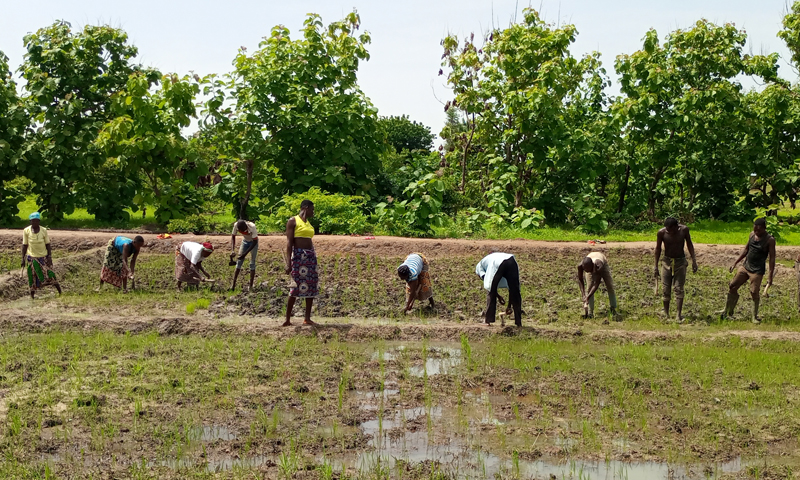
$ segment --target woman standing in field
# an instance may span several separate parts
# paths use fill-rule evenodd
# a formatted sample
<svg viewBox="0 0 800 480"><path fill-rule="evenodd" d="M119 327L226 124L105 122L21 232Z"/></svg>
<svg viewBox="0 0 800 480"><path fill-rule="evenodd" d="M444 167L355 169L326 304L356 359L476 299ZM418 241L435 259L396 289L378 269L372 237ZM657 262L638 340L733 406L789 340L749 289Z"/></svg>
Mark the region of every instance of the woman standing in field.
<svg viewBox="0 0 800 480"><path fill-rule="evenodd" d="M144 240L142 236L136 236L133 240L123 236L117 236L108 242L103 264L100 275L100 285L96 290L98 293L102 287L103 283L108 283L118 288L122 288L124 293L128 293L127 284L128 279L134 280L135 268L137 258L141 248L144 244ZM130 257L130 267L128 260Z"/></svg>
<svg viewBox="0 0 800 480"><path fill-rule="evenodd" d="M204 268L202 264L203 260L213 253L214 247L209 241L202 244L187 241L182 243L175 253L175 277L177 281L177 287L178 291L182 291L182 283L195 286L202 282L212 281L210 276Z"/></svg>
<svg viewBox="0 0 800 480"><path fill-rule="evenodd" d="M55 273L53 270L52 253L49 236L46 228L40 226L41 216L39 212L35 212L29 215L30 225L23 230L22 263L22 268L27 270L31 298L33 299L37 290L47 285L53 285L60 295L62 292Z"/></svg>
<svg viewBox="0 0 800 480"><path fill-rule="evenodd" d="M281 326L291 326L291 314L297 298L305 298L306 302L305 308L304 325L316 325L310 319L313 301L318 292L317 260L312 239L315 233L314 228L309 221L314 215L314 204L309 200L302 200L299 214L289 219L286 228L287 245L285 258L286 264L286 273L291 275L295 285L290 291L287 306L285 321Z"/></svg>
<svg viewBox="0 0 800 480"><path fill-rule="evenodd" d="M431 277L429 271L429 264L426 258L420 253L411 253L397 269L398 276L406 282L406 301L404 313L408 313L412 308L415 300L429 300L431 308L435 308L433 297Z"/></svg>

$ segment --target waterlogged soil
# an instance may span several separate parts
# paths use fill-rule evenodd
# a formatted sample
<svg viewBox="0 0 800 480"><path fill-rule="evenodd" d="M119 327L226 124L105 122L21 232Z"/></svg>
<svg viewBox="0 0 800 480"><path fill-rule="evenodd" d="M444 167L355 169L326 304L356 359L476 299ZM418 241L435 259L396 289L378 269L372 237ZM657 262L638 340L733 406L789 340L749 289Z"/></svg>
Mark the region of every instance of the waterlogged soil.
<svg viewBox="0 0 800 480"><path fill-rule="evenodd" d="M493 337L479 342L381 341L349 342L300 336L284 339L247 335L184 336L124 335L109 332L7 333L0 338L3 377L0 381L0 421L2 425L0 475L6 478L131 478L536 478L664 478L790 478L800 447L799 344L785 341L749 341L733 338L658 344L590 340L581 336L565 340Z"/></svg>
<svg viewBox="0 0 800 480"><path fill-rule="evenodd" d="M661 295L654 292L652 244L600 245L610 259L623 321L610 319L604 287L598 293L595 319L583 319L575 273L577 263L590 249L586 244L317 237L321 293L312 311L318 327L299 326L302 308L295 308L295 327L281 328L290 281L283 272L282 237L263 237L254 289L228 291L234 270L227 266L227 237L210 237L222 251L206 259L206 267L218 283L179 293L174 290L172 249L191 235L165 241L147 237L148 246L138 261L136 290L126 296L108 286L95 294L107 234L79 232L54 233L55 264L65 295L44 289L31 301L18 266L18 232L0 232L0 447L0 478L328 478L737 479L795 478L800 466L800 322L796 302L795 248L780 248L775 285L762 303L762 325L749 323L750 302L744 289L735 319L721 322L714 312L722 307L730 275L726 270L742 249L738 246L698 246L700 272L688 275L684 324L659 317ZM486 295L473 267L490 249L514 252L521 266L524 327L480 325ZM403 315L404 285L393 273L407 253L421 250L430 260L437 307L418 305L410 315Z"/></svg>

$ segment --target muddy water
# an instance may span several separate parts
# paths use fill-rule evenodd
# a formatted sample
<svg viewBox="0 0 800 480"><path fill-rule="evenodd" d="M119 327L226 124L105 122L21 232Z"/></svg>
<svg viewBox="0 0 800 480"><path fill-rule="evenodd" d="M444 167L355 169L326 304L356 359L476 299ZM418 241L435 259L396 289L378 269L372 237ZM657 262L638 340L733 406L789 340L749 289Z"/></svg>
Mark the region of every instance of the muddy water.
<svg viewBox="0 0 800 480"><path fill-rule="evenodd" d="M439 465L441 469L460 478L495 478L499 476L511 476L525 478L600 480L616 479L639 480L714 478L723 473L734 473L744 468L741 459L718 465L674 465L657 462L645 462L633 463L614 460L602 462L575 459L566 461L551 459L526 460L502 457L488 452L479 445L480 438L472 431L456 432L457 414L453 409L438 407L420 407L401 410L388 418L378 418L364 422L360 426L363 432L372 437L369 444L374 450L350 458L326 459L340 468L349 467L363 473L375 471L380 467L393 469L398 460L415 463L428 462ZM470 416L482 424L490 423L497 425L504 423L484 412L480 413L481 396L474 395L471 399L477 404L470 407ZM559 437L550 441L555 444L567 449L576 443L574 439ZM614 441L626 447L630 444L622 438Z"/></svg>
<svg viewBox="0 0 800 480"><path fill-rule="evenodd" d="M412 463L428 462L459 478L494 478L498 476L552 479L616 479L639 480L714 478L724 473L736 473L744 467L741 459L715 465L684 465L655 462L592 461L577 459L564 460L543 458L532 460L505 457L488 452L497 448L497 438L480 433L486 425L502 426L508 424L513 424L514 420L496 418L491 405L513 403L518 400L477 390L464 393L464 403L459 407L432 406L401 409L395 412L384 412L384 405L398 393L397 389L387 389L381 392L356 392L354 400L360 404L362 409L376 413L376 418L364 422L358 427L371 438L369 445L373 450L345 458L328 458L323 460L340 468L350 468L365 474L382 469L393 469L399 460ZM441 346L429 347L422 360L409 367L409 372L416 377L454 374L462 361L461 351L457 346ZM537 439L540 445L554 445L566 453L579 441L570 437L557 436L549 439ZM406 348L401 345L384 352L376 352L372 358L395 362ZM518 448L522 451L529 450L518 438L504 438L504 451ZM631 443L622 437L612 442L619 451L631 450Z"/></svg>
<svg viewBox="0 0 800 480"><path fill-rule="evenodd" d="M376 472L391 472L389 476L396 477L394 469L400 461L413 464L425 462L459 479L517 478L595 480L625 479L630 480L670 480L715 478L724 473L736 473L746 466L740 458L728 463L705 465L686 465L655 462L592 461L582 459L535 457L518 458L496 452L547 450L547 446L556 448L567 456L579 440L561 435L550 438L522 439L502 431L514 431L515 418L498 417L492 406L526 400L477 389L463 392L461 406L433 405L410 407L404 403L399 386L393 382L386 382L382 391L353 391L350 401L355 402L372 417L356 426L322 425L317 431L324 436L335 436L344 429L359 430L370 438L366 450L347 455L318 456L316 462L332 466L334 471L344 470L368 478ZM410 359L403 345L394 345L386 351L375 352L372 359L387 362L408 361L407 370L414 376L452 375L458 372L462 361L462 351L454 344L430 346L422 355ZM172 460L161 464L176 469L204 465L208 472L276 465L280 459L275 456L233 456L200 460ZM191 439L207 442L236 440L236 435L224 427L205 425L190 431ZM626 438L612 440L615 450L625 452L636 448ZM554 422L569 424L565 419L554 418Z"/></svg>

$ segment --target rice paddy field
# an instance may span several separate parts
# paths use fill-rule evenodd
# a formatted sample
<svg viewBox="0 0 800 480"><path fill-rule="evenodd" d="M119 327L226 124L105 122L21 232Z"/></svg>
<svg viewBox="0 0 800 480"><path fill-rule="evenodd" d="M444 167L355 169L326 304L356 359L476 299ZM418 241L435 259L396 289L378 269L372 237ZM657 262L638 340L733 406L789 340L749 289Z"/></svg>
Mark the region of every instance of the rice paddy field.
<svg viewBox="0 0 800 480"><path fill-rule="evenodd" d="M104 243L112 234L60 240L53 232L56 266L65 294L45 289L31 302L20 274L17 238L0 234L0 478L465 479L791 479L800 477L800 323L793 249L780 246L775 285L762 303L762 325L749 323L750 301L744 290L734 319L719 321L732 263L742 247L698 245L700 271L688 275L683 324L657 316L662 297L654 292L652 245L602 245L612 267L622 318L610 318L604 288L598 292L595 318L583 319L575 273L578 262L592 248L586 245L515 241L487 242L319 239L321 293L313 312L317 327L301 327L302 309L296 306L294 327L281 328L290 279L283 273L280 238L264 237L253 291L229 290L232 275L222 237L213 239L221 251L208 258L206 268L218 281L193 291L176 292L173 275L173 245L150 239L137 264L137 290L125 295L108 286L96 293ZM482 256L495 248L515 252L521 271L524 327L480 325L486 295L473 267ZM430 258L437 308L419 306L411 315L403 315L404 286L393 271L411 251L422 251Z"/></svg>

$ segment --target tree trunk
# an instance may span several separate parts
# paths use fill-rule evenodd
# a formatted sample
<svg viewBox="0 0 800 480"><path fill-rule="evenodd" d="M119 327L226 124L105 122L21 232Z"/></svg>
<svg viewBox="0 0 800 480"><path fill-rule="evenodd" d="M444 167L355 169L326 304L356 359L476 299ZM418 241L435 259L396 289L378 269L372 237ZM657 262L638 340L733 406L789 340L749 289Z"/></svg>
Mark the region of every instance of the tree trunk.
<svg viewBox="0 0 800 480"><path fill-rule="evenodd" d="M626 170L625 179L622 185L621 185L619 202L618 207L617 213L622 213L624 208L626 195L629 182L630 174L630 164L626 165Z"/></svg>
<svg viewBox="0 0 800 480"><path fill-rule="evenodd" d="M473 114L473 118L471 124L470 133L463 151L462 162L462 173L461 186L460 190L462 193L465 191L465 187L467 178L467 161L469 149L471 146L475 130L475 120ZM468 120L467 120L469 125L469 118Z"/></svg>
<svg viewBox="0 0 800 480"><path fill-rule="evenodd" d="M254 164L252 160L245 161L247 178L246 185L246 191L245 195L241 201L241 206L240 210L239 219L248 220L247 210L252 189L252 184Z"/></svg>

